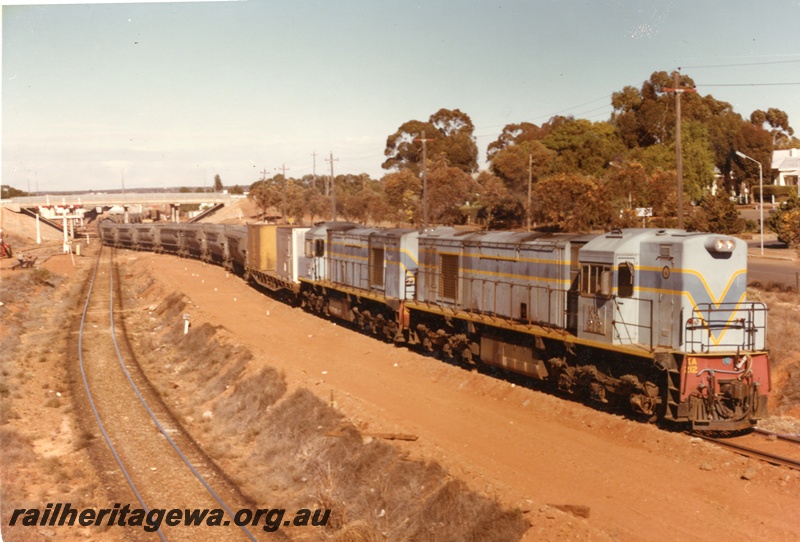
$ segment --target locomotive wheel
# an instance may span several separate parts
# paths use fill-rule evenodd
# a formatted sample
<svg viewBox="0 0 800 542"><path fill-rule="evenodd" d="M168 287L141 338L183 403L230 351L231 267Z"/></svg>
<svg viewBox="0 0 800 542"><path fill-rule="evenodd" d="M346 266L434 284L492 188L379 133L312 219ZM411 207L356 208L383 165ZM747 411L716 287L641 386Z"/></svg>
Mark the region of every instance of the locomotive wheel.
<svg viewBox="0 0 800 542"><path fill-rule="evenodd" d="M364 333L370 332L372 328L372 322L371 324L372 319L371 314L369 310L365 310L360 313L361 315L360 324L359 326Z"/></svg>

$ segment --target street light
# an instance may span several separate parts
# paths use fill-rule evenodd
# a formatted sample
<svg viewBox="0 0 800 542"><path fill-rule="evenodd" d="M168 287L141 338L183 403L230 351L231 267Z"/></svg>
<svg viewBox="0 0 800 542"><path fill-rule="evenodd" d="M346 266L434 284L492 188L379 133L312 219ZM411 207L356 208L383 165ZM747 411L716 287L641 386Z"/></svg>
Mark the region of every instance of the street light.
<svg viewBox="0 0 800 542"><path fill-rule="evenodd" d="M742 158L748 159L758 164L759 168L760 199L759 207L760 213L760 236L761 254L763 257L764 251L764 238L763 227L764 223L763 212L763 175L762 164L758 161L750 157L739 151L735 151L736 155Z"/></svg>

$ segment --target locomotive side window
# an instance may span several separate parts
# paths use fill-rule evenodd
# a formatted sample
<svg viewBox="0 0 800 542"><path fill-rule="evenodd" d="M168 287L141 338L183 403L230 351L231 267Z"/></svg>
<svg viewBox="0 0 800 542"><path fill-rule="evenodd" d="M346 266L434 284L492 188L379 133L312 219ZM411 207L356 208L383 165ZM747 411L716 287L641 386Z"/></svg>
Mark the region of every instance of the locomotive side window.
<svg viewBox="0 0 800 542"><path fill-rule="evenodd" d="M314 244L313 240L306 240L304 246L304 253L305 257L310 258L314 256L314 253L313 248Z"/></svg>
<svg viewBox="0 0 800 542"><path fill-rule="evenodd" d="M618 297L628 298L633 296L634 288L634 266L629 262L619 263L617 276L618 278Z"/></svg>
<svg viewBox="0 0 800 542"><path fill-rule="evenodd" d="M610 295L610 289L607 283L609 279L611 270L610 266L598 264L583 264L581 275L581 294L589 296L599 295L606 296Z"/></svg>
<svg viewBox="0 0 800 542"><path fill-rule="evenodd" d="M325 241L321 239L317 239L316 241L315 239L315 254L313 254L317 257L323 257L325 254Z"/></svg>

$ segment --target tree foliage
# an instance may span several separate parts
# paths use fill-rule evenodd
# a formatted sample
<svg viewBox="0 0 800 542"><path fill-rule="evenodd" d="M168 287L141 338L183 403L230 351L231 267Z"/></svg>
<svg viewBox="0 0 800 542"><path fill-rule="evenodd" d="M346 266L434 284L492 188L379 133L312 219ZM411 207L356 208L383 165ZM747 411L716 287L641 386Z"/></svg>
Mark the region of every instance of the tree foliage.
<svg viewBox="0 0 800 542"><path fill-rule="evenodd" d="M421 215L422 180L409 169L404 169L397 172L389 173L383 177L384 191L386 195L390 219L400 222L413 223L419 223Z"/></svg>
<svg viewBox="0 0 800 542"><path fill-rule="evenodd" d="M257 205L261 212L262 218L265 218L269 209L278 209L277 213L280 214L280 209L282 202L282 193L281 188L275 179L258 181L252 185L249 191L248 197Z"/></svg>
<svg viewBox="0 0 800 542"><path fill-rule="evenodd" d="M456 167L467 173L477 172L477 146L473 135L474 126L469 116L458 109L451 110L443 108L431 115L427 122L412 119L400 126L396 132L387 138L385 154L386 159L382 165L383 169L392 170L408 169L418 175L422 169L422 133L425 132L428 156L429 160L443 158L449 166Z"/></svg>
<svg viewBox="0 0 800 542"><path fill-rule="evenodd" d="M745 222L740 216L738 211L728 195L725 191L721 190L714 195L707 193L701 203L687 221L687 230L692 231L702 231L714 233L733 234L740 233L744 230Z"/></svg>
<svg viewBox="0 0 800 542"><path fill-rule="evenodd" d="M790 198L776 209L769 217L767 223L771 230L778 234L778 240L790 246L800 248L800 198L793 194Z"/></svg>
<svg viewBox="0 0 800 542"><path fill-rule="evenodd" d="M794 133L794 131L789 124L788 114L781 110L776 108L769 108L766 112L762 110L757 110L752 113L750 117L751 123L762 128L766 124L771 135L773 146L777 146L780 143L788 141Z"/></svg>
<svg viewBox="0 0 800 542"><path fill-rule="evenodd" d="M583 119L571 120L553 129L543 140L544 146L557 153L551 170L556 173L579 173L589 175L600 175L612 160L623 152L624 148L615 127L611 124L606 122L592 122Z"/></svg>
<svg viewBox="0 0 800 542"><path fill-rule="evenodd" d="M5 199L13 198L18 197L24 197L29 195L28 193L5 184L0 187L0 198Z"/></svg>
<svg viewBox="0 0 800 542"><path fill-rule="evenodd" d="M463 217L460 208L465 205L471 203L477 196L477 185L469 174L456 167L448 166L443 160L435 164L428 177L428 188L429 218L435 223L450 225L463 222Z"/></svg>
<svg viewBox="0 0 800 542"><path fill-rule="evenodd" d="M487 160L492 161L496 154L510 147L534 141L539 141L545 137L548 131L546 127L541 128L532 123L523 122L518 124L509 124L505 126L497 140L489 144L487 150Z"/></svg>
<svg viewBox="0 0 800 542"><path fill-rule="evenodd" d="M537 185L534 199L535 203L535 215L539 220L551 225L560 230L567 231L584 231L597 227L602 228L610 221L611 209L600 186L592 177L574 174L561 173L541 179Z"/></svg>
<svg viewBox="0 0 800 542"><path fill-rule="evenodd" d="M626 85L609 98L613 111L606 122L557 115L540 125L525 121L508 123L487 149L488 170L478 172L475 127L469 115L458 109L441 108L426 119L406 121L387 137L383 167L387 172L379 182L364 175L341 174L326 186L336 186L336 216L364 223L420 224L422 220L422 134L426 140L430 219L432 224L456 224L469 218L483 218L488 228L515 228L524 226L529 213L533 220L557 229L586 229L641 225L637 209L652 208L654 218L646 220L648 225L666 227L677 226L676 155L676 126L677 115L674 73L655 71L640 86ZM756 109L746 118L735 112L731 104L697 92L680 93L684 199L698 203L690 217L691 228L730 232L740 227L732 214L729 194L757 186L759 163L769 183L772 154L778 148L800 147L787 113L777 108ZM331 196L315 176L307 175L299 179L284 179L287 219L300 223L331 218ZM253 183L248 196L273 220L283 209L284 178L278 176ZM776 214L774 229L791 241L796 213L793 207ZM679 73L679 86L694 91L695 83L687 74ZM215 174L213 191L224 190L220 176ZM534 204L528 209L529 179ZM709 195L712 185L720 188L718 196ZM12 197L11 189L3 188L3 197ZM737 156L739 151L757 162ZM241 190L232 185L230 193Z"/></svg>
<svg viewBox="0 0 800 542"><path fill-rule="evenodd" d="M538 178L551 172L556 159L558 155L557 151L548 148L540 141L532 140L508 146L496 152L490 164L490 171L503 181L508 188L514 192L521 193L527 193L528 178L530 173L532 183L539 179Z"/></svg>

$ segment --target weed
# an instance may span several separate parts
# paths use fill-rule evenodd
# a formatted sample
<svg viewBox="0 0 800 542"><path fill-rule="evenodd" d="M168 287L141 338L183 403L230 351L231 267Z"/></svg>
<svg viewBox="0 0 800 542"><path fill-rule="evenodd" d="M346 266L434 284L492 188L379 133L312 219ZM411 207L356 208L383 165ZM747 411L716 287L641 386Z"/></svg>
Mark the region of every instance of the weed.
<svg viewBox="0 0 800 542"><path fill-rule="evenodd" d="M40 267L34 269L31 273L31 277L34 282L41 285L52 287L55 285L51 281L52 276L49 270L45 268Z"/></svg>
<svg viewBox="0 0 800 542"><path fill-rule="evenodd" d="M73 444L74 450L78 451L89 446L89 445L95 437L91 431L82 428L79 432Z"/></svg>

